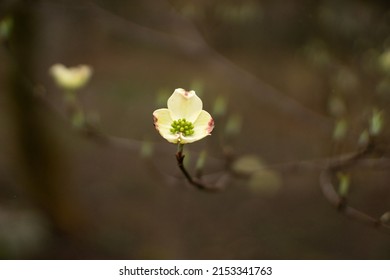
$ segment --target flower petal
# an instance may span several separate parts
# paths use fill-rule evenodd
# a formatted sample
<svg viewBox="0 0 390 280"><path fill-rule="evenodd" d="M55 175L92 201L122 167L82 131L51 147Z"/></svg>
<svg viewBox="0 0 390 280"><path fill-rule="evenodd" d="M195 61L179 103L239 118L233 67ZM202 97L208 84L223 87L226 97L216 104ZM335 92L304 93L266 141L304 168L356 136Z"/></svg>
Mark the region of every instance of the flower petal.
<svg viewBox="0 0 390 280"><path fill-rule="evenodd" d="M197 118L201 112L203 105L201 99L196 95L195 91L187 91L183 89L179 88L174 91L174 92L168 100L167 104L168 108L171 112L172 119L176 120L184 117L187 121L194 122Z"/></svg>
<svg viewBox="0 0 390 280"><path fill-rule="evenodd" d="M210 114L206 111L204 110L203 109L194 123L194 127L195 133L205 133L209 136L214 128L214 121Z"/></svg>
<svg viewBox="0 0 390 280"><path fill-rule="evenodd" d="M181 141L179 141L183 144L190 143L200 140L205 137L211 134L212 131L214 127L214 121L211 116L207 111L202 110L197 119L195 120L194 125L194 134L190 136L181 136Z"/></svg>
<svg viewBox="0 0 390 280"><path fill-rule="evenodd" d="M179 138L179 135L171 133L170 128L171 130L171 125L173 121L169 110L165 108L163 109L159 109L154 111L153 113L154 125L156 129L160 134L160 135L168 141L172 143L177 143Z"/></svg>

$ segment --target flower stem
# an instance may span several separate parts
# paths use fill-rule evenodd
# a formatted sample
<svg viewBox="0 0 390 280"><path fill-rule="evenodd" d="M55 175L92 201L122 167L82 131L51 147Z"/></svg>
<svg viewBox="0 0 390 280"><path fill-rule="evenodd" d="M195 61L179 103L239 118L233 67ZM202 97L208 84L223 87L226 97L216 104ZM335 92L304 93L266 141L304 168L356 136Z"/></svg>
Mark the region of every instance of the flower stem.
<svg viewBox="0 0 390 280"><path fill-rule="evenodd" d="M80 128L84 126L85 122L85 120L84 113L80 104L77 99L76 93L73 91L66 91L65 93L64 100L66 104L69 116L71 120L72 125L76 128Z"/></svg>
<svg viewBox="0 0 390 280"><path fill-rule="evenodd" d="M183 152L184 144L178 143L177 152L178 155L179 153L182 154ZM183 157L184 159L184 156Z"/></svg>
<svg viewBox="0 0 390 280"><path fill-rule="evenodd" d="M185 155L183 153L184 144L179 143L178 145L178 149L176 155L177 162L180 169L186 178L189 183L194 186L201 190L207 191L214 192L220 191L221 189L216 187L207 185L198 179L197 178L193 178L187 170L184 165L184 159Z"/></svg>
<svg viewBox="0 0 390 280"><path fill-rule="evenodd" d="M183 153L184 144L178 143L177 151L176 156L177 162L180 169L190 183L193 184L193 180L192 177L185 168L184 165L184 159L185 155Z"/></svg>

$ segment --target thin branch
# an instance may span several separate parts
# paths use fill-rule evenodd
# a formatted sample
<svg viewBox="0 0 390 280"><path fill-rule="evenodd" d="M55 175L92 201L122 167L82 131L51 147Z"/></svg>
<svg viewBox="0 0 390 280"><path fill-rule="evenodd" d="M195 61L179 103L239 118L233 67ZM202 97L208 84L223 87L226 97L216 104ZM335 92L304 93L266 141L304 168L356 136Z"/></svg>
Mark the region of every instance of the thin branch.
<svg viewBox="0 0 390 280"><path fill-rule="evenodd" d="M373 217L369 215L362 211L350 206L349 205L346 197L343 197L337 192L335 187L332 182L332 179L337 172L349 166L359 162L359 161L370 153L374 151L374 147L371 145L365 149L349 155L334 160L329 163L328 167L321 172L320 177L320 183L321 189L325 197L328 201L331 204L341 213L357 221L367 225L375 228L390 235L390 225L383 222L378 218Z"/></svg>
<svg viewBox="0 0 390 280"><path fill-rule="evenodd" d="M189 183L194 186L200 190L210 192L219 192L223 190L224 190L224 186L225 184L222 185L220 180L219 183L221 184L211 185L203 181L199 178L192 177L185 167L184 164L184 160L185 156L183 153L183 145L179 144L177 153L176 154L176 158L178 165L179 168ZM221 178L223 177L225 176L221 176Z"/></svg>

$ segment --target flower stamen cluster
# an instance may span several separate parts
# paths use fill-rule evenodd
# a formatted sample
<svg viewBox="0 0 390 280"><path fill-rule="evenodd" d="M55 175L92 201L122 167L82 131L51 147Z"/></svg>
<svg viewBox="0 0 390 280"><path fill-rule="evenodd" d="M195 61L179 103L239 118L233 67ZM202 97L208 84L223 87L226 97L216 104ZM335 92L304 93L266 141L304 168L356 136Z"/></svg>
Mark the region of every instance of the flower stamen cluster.
<svg viewBox="0 0 390 280"><path fill-rule="evenodd" d="M171 127L170 132L174 134L178 133L182 133L185 136L190 136L194 134L194 127L193 123L188 121L184 118L183 119L179 119L174 121L171 125Z"/></svg>

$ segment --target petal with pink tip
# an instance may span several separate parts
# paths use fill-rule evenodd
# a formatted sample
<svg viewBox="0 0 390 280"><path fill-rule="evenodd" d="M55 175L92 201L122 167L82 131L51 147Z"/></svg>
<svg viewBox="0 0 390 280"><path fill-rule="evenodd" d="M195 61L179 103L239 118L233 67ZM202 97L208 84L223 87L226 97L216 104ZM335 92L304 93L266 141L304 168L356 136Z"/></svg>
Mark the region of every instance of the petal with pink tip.
<svg viewBox="0 0 390 280"><path fill-rule="evenodd" d="M172 143L177 143L178 141L179 136L176 134L174 134L170 131L172 122L173 122L170 111L169 110L164 108L165 109L159 109L154 111L153 113L154 125L156 129L160 134L160 135L168 141Z"/></svg>
<svg viewBox="0 0 390 280"><path fill-rule="evenodd" d="M168 110L170 110L172 119L175 120L182 118L184 118L188 121L193 123L198 117L202 110L203 105L201 99L196 95L195 91L187 91L183 89L179 88L174 91L174 92L168 100Z"/></svg>

